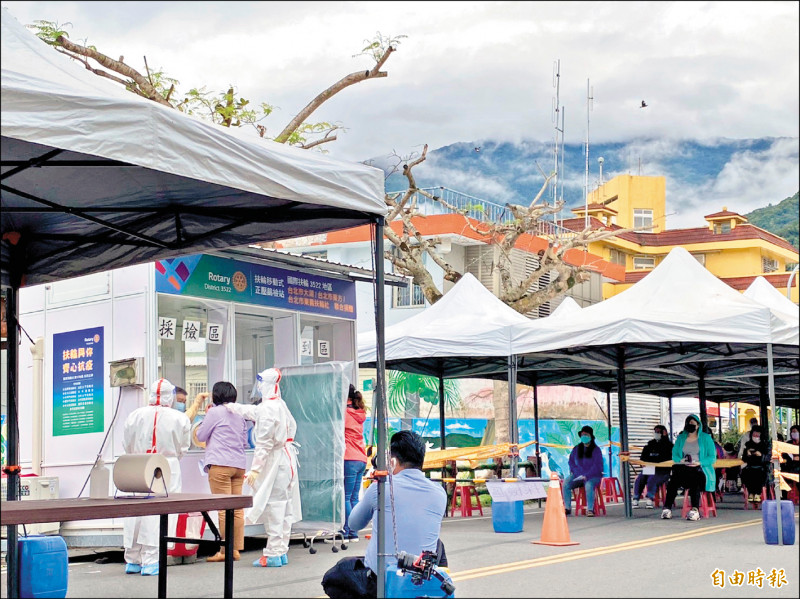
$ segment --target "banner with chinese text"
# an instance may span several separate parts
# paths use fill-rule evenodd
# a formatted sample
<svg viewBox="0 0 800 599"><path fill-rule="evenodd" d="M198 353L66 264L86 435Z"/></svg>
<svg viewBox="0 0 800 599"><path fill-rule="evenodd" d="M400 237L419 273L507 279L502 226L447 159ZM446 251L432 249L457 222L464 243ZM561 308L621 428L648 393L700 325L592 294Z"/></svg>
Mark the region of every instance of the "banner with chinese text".
<svg viewBox="0 0 800 599"><path fill-rule="evenodd" d="M53 435L57 436L100 432L104 431L104 351L104 327L53 334Z"/></svg>
<svg viewBox="0 0 800 599"><path fill-rule="evenodd" d="M156 291L176 295L184 295L254 304L351 319L356 319L356 294L354 282L208 255L197 255L156 261Z"/></svg>

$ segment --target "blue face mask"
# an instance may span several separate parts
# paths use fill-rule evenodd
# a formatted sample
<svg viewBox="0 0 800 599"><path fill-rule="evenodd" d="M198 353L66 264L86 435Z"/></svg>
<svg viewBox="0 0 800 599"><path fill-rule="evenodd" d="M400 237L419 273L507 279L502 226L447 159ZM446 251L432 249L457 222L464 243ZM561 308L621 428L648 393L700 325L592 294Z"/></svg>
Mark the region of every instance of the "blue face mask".
<svg viewBox="0 0 800 599"><path fill-rule="evenodd" d="M173 405L175 409L176 409L181 412L185 412L186 408L186 406L184 402L175 402Z"/></svg>
<svg viewBox="0 0 800 599"><path fill-rule="evenodd" d="M588 435L581 435L580 440L581 438L581 442L588 445L590 443L591 439L592 438Z"/></svg>

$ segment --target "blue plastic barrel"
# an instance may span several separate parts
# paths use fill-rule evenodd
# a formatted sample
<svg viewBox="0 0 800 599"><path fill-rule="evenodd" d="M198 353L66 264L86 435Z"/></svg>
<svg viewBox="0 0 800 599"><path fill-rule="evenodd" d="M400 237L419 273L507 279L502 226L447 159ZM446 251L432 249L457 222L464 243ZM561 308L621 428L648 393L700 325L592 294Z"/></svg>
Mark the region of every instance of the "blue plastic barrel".
<svg viewBox="0 0 800 599"><path fill-rule="evenodd" d="M762 522L765 544L778 545L778 539L777 500L766 500L762 502ZM794 509L792 501L786 500L781 500L782 533L784 545L793 545L795 542L795 532Z"/></svg>
<svg viewBox="0 0 800 599"><path fill-rule="evenodd" d="M25 598L66 598L68 581L68 559L67 546L62 536L49 536L36 535L18 538L19 559L18 564L18 574L20 597Z"/></svg>
<svg viewBox="0 0 800 599"><path fill-rule="evenodd" d="M491 506L492 510L492 520L495 533L517 533L523 531L524 516L523 511L523 501L500 502L493 501Z"/></svg>

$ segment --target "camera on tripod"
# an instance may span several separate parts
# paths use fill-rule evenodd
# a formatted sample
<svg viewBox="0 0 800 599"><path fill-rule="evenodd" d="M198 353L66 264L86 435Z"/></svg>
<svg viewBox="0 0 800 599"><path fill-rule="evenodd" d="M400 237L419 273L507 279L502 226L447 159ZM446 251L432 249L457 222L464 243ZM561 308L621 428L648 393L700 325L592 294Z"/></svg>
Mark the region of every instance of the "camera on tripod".
<svg viewBox="0 0 800 599"><path fill-rule="evenodd" d="M418 586L434 577L442 583L440 588L444 592L446 596L451 596L455 592L455 587L451 581L446 579L435 567L438 563L438 556L436 552L427 551L423 551L419 557L401 551L398 557L397 567L399 571L411 573L411 583Z"/></svg>

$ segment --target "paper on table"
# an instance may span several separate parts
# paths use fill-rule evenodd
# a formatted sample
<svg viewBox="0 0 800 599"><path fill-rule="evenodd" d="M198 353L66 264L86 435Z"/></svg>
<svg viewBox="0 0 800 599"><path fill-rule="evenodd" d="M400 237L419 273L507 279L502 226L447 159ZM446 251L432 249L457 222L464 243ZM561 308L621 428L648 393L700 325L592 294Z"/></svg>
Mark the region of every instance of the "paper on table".
<svg viewBox="0 0 800 599"><path fill-rule="evenodd" d="M644 466L643 469L642 474L647 475L654 475L655 473L655 467L653 466Z"/></svg>

